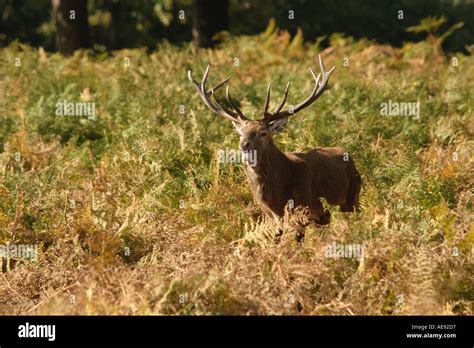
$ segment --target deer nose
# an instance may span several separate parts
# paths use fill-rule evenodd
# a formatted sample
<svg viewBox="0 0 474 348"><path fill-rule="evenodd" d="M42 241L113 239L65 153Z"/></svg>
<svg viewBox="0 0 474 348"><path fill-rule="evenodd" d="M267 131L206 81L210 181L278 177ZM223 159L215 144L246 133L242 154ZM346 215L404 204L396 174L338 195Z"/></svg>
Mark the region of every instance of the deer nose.
<svg viewBox="0 0 474 348"><path fill-rule="evenodd" d="M248 150L250 146L250 142L248 141L243 141L245 142L241 142L240 144L240 148L243 152L244 151Z"/></svg>

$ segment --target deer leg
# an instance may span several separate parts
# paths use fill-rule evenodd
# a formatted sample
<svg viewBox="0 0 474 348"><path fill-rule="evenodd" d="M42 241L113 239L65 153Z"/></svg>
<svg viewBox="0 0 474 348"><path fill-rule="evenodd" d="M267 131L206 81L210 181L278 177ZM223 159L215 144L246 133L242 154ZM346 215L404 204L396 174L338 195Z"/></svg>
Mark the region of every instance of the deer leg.
<svg viewBox="0 0 474 348"><path fill-rule="evenodd" d="M356 173L354 176L352 176L350 180L348 193L346 201L344 204L340 205L341 212L351 212L358 211L359 205L359 196L361 185L361 180L360 175Z"/></svg>
<svg viewBox="0 0 474 348"><path fill-rule="evenodd" d="M278 215L274 214L270 211L268 211L270 216L274 219L277 231L275 234L274 238L274 242L275 244L279 244L284 231L281 223L281 219Z"/></svg>
<svg viewBox="0 0 474 348"><path fill-rule="evenodd" d="M305 227L298 225L296 226L295 227L295 238L296 242L300 243L304 240L305 234Z"/></svg>
<svg viewBox="0 0 474 348"><path fill-rule="evenodd" d="M328 225L330 222L331 218L331 214L329 210L325 210L323 214L324 215L319 216L319 218L315 219L315 223L318 225Z"/></svg>
<svg viewBox="0 0 474 348"><path fill-rule="evenodd" d="M279 244L281 240L281 238L283 234L283 229L279 228L278 229L278 230L276 234L275 233L274 242L275 244Z"/></svg>
<svg viewBox="0 0 474 348"><path fill-rule="evenodd" d="M303 241L305 234L305 228L306 226L299 223L295 221L291 222L290 222L289 226L288 226L290 230L291 231L295 233L295 239L299 244ZM283 234L283 227L281 224L281 219L277 221L278 231L275 237L275 243L277 244L281 241L281 237Z"/></svg>
<svg viewBox="0 0 474 348"><path fill-rule="evenodd" d="M305 223L294 221L295 222L291 223L291 229L295 234L295 238L296 242L301 243L303 242L305 235L305 227L312 223L310 222Z"/></svg>

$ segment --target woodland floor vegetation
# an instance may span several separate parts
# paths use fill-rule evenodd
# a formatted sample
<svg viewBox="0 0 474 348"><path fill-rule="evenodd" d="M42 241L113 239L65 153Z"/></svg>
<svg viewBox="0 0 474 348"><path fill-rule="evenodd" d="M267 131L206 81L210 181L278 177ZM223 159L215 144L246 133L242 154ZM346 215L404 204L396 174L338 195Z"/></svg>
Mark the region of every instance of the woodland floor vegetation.
<svg viewBox="0 0 474 348"><path fill-rule="evenodd" d="M301 32L294 37L270 27L262 36L223 37L220 48L195 52L191 45L175 46L164 43L152 53L137 49L98 54L82 50L67 58L15 42L0 50L0 244L39 244L38 260L1 259L0 314L237 314L372 315L401 314L474 314L473 135L474 56L443 53L434 41L409 42L398 48L334 34L327 49L316 44L303 44ZM332 207L333 220L329 226L309 229L301 246L286 232L279 244L272 243L272 225L262 219L239 164L218 164L217 151L237 147L238 138L230 124L207 110L185 76L190 67L199 77L209 62L213 65L210 85L232 74L233 95L247 115L256 114L263 102L267 82L273 81L274 101L279 99L288 80L293 84L288 100L291 104L304 99L312 87L308 66L317 68L317 55L321 52L327 67L336 66L327 91L315 104L290 120L286 130L274 139L284 151L302 151L321 146L342 146L354 158L363 181L360 213L344 214ZM56 102L95 102L96 118L55 115ZM382 115L380 104L390 102L420 102L420 117ZM324 252L332 244L361 244L365 250L362 258L330 258Z"/></svg>

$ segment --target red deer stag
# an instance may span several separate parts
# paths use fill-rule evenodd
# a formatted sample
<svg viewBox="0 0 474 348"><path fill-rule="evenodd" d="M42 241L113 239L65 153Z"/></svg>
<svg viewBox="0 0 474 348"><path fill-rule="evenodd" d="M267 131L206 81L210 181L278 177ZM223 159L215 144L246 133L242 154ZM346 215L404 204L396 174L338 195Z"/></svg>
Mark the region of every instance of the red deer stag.
<svg viewBox="0 0 474 348"><path fill-rule="evenodd" d="M314 88L308 98L285 111L281 111L287 99L289 87L288 83L283 97L275 112L269 112L270 84L268 85L262 119L252 120L246 117L230 97L228 85L226 89L226 99L232 110L222 104L214 92L227 83L230 77L207 91L206 86L209 70L208 66L200 83L195 81L189 69L188 78L195 87L204 103L215 113L231 121L240 135L240 150L245 153L256 150L256 166L245 164L245 172L254 197L265 214L279 224L285 213L285 209L290 201L294 208L301 207L308 211L310 221L320 225L328 224L330 220L330 212L324 209L320 198L325 198L329 204L339 205L342 212L352 212L358 209L361 179L354 163L341 148L318 148L302 153L284 153L277 148L272 139L273 135L283 129L289 117L309 106L321 96L327 86L329 78L335 67L327 72L320 55L319 60L321 73L316 77L312 69L310 70L315 82ZM304 236L304 226L297 226L296 231L296 240L301 241Z"/></svg>

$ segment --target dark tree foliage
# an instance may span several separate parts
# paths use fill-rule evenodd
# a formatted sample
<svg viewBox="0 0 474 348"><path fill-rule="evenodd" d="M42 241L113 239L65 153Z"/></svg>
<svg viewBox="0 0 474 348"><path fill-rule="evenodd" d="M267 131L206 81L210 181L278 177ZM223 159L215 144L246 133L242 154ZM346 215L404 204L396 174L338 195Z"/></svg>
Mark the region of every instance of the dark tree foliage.
<svg viewBox="0 0 474 348"><path fill-rule="evenodd" d="M140 47L154 48L159 41L168 36L165 32L165 26L157 14L156 6L164 2L160 0L122 1L116 0L95 0L89 3L89 13L99 19L90 23L90 30L95 48L100 50L109 49L116 49Z"/></svg>
<svg viewBox="0 0 474 348"><path fill-rule="evenodd" d="M448 20L440 32L456 23L463 21L465 26L455 32L444 42L443 47L446 51L455 51L464 50L466 45L474 43L474 2L470 0L271 0L148 0L131 1L110 0L84 0L88 6L90 39L94 49L100 51L125 48L146 47L153 50L163 39L176 44L193 40L193 23L196 43L200 46L210 46L212 37L217 32L228 29L232 35L255 34L263 31L271 18L275 18L278 27L294 33L300 26L306 41L314 41L319 37L327 37L333 33L338 32L358 38L365 37L380 43L399 45L404 41L423 39L423 35L407 32L406 28L418 24L423 17L444 15ZM51 0L0 0L0 46L4 46L15 40L54 50L55 27L51 14ZM403 10L404 17L401 21L397 15L398 10ZM294 19L289 18L289 10L294 11ZM184 18L177 18L180 12L184 13ZM329 43L326 38L322 45Z"/></svg>
<svg viewBox="0 0 474 348"><path fill-rule="evenodd" d="M228 0L222 0L218 1L212 0L193 0L193 28L192 30L194 43L198 47L212 47L213 43L213 36L217 33L226 30L228 30L229 22L228 18L229 4Z"/></svg>
<svg viewBox="0 0 474 348"><path fill-rule="evenodd" d="M430 16L439 16L444 15L448 20L444 28L459 22L464 21L464 27L448 38L443 46L447 51L454 51L463 50L465 45L474 43L474 2L470 0L316 0L233 0L230 5L231 34L252 34L264 30L270 18L275 18L279 28L285 29L294 34L298 27L302 29L305 40L313 40L317 37L330 35L336 32L342 33L358 38L366 37L380 43L386 43L397 46L401 45L405 41L423 39L424 35L417 35L407 32L406 28L418 24L422 18ZM398 11L403 11L403 19L399 19ZM294 19L289 18L289 10L293 11Z"/></svg>
<svg viewBox="0 0 474 348"><path fill-rule="evenodd" d="M37 46L42 46L50 49L54 49L54 37L53 33L45 33L38 29L44 24L51 20L51 0L39 0L35 1L21 0L0 0L0 46L5 46L12 41L17 40Z"/></svg>

